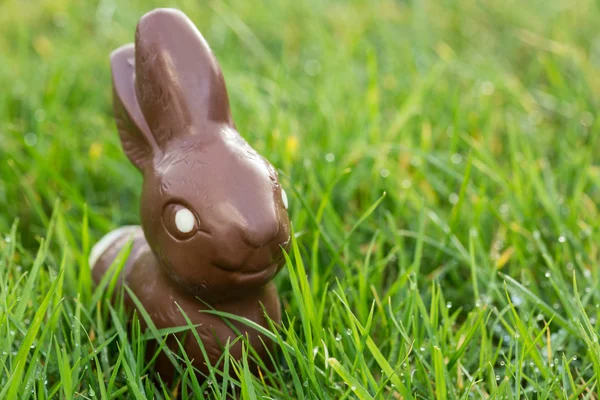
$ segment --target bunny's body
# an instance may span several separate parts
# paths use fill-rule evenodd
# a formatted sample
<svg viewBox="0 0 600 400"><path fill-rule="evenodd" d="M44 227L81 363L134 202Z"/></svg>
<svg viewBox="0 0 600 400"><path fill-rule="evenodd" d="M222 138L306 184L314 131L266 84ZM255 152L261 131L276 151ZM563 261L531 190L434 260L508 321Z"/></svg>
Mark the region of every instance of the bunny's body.
<svg viewBox="0 0 600 400"><path fill-rule="evenodd" d="M144 306L157 329L189 325L179 309L183 310L194 325L199 325L197 331L211 364L217 365L227 338L233 339L237 336L221 317L212 314L200 312L209 308L187 292L178 289L162 270L144 237L141 227L135 226L117 230L118 236L112 238L111 242L96 262L92 273L95 281L99 282L121 249L131 240L132 248L130 255L123 268L118 284L125 282ZM210 306L219 311L235 314L266 326L263 308L272 320L280 321L280 303L275 285L271 281L252 293L248 293L241 302L237 300L218 302ZM194 336L189 332L183 345L190 360L194 360L195 367L205 375L207 371L203 354ZM268 361L261 341L256 331L232 320L231 324L240 332L246 332L252 346ZM162 379L168 381L172 379L174 370L166 356L161 354L156 363L156 369ZM238 342L229 348L229 353L236 358L241 357L241 344ZM176 350L177 344L172 337L168 344L171 349ZM130 298L126 296L127 307L133 309L134 305ZM150 358L154 353L154 348L149 348Z"/></svg>
<svg viewBox="0 0 600 400"><path fill-rule="evenodd" d="M209 47L192 23L182 12L169 9L158 9L145 15L138 24L135 45L122 46L111 55L113 79L115 118L125 153L145 176L141 202L141 226L125 227L111 233L94 247L90 263L94 280L98 283L128 239L133 239L133 249L118 280L131 288L158 328L187 326L181 308L195 326L211 364L216 365L225 344L238 336L222 318L201 311L211 308L244 317L263 326L267 325L265 313L276 322L280 320L280 306L276 289L271 280L284 264L282 248L289 246L290 234L286 197L278 182L277 173L271 165L244 141L233 124L222 73ZM183 344L188 356L200 372L206 372L206 361L193 334L188 334ZM256 331L240 323L232 323L237 330L248 335L250 342L264 361L268 360L263 342ZM158 359L156 369L168 378L173 369L168 360ZM238 341L228 350L236 358L241 357L241 345ZM127 298L127 306L134 308L132 301ZM169 345L177 349L175 340Z"/></svg>

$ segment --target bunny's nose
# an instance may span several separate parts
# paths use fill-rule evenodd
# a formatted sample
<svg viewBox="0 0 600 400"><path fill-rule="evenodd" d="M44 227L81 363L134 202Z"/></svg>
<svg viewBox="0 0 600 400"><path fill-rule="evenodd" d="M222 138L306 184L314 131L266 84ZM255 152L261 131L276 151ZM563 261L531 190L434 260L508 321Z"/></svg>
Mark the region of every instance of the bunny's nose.
<svg viewBox="0 0 600 400"><path fill-rule="evenodd" d="M260 223L248 228L243 231L242 238L245 243L254 248L260 248L265 246L273 241L279 233L280 226L279 225L279 221L275 220Z"/></svg>

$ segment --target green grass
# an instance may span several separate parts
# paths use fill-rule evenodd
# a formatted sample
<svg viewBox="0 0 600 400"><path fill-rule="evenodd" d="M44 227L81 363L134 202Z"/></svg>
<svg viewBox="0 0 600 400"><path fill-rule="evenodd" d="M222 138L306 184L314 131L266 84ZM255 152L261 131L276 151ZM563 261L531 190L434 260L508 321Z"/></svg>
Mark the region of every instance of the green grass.
<svg viewBox="0 0 600 400"><path fill-rule="evenodd" d="M598 138L600 131L600 4L597 0L375 1L272 1L264 5L245 0L211 1L11 0L0 3L0 382L0 398L169 398L221 398L233 387L246 399L326 399L597 398L600 372L599 313L600 174ZM120 303L110 306L111 281L94 290L86 261L91 244L116 225L138 223L141 176L123 156L112 119L108 57L111 50L132 39L138 17L159 4L178 6L194 20L216 52L228 82L234 117L242 134L280 170L297 239L286 268L276 279L284 311L283 324L264 333L277 343L273 357L280 367L259 377L250 374L248 357L239 362L224 357L225 373L215 369L207 382L196 381L184 353L170 354L181 359L181 379L175 388L157 383L143 357L147 341L170 332L139 329L143 313L130 324Z"/></svg>

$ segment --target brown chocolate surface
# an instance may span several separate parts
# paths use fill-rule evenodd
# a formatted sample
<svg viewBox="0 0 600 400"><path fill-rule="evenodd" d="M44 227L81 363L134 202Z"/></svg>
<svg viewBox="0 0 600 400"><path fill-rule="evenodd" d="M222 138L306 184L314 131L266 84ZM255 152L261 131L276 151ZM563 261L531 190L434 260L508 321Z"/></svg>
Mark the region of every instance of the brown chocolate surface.
<svg viewBox="0 0 600 400"><path fill-rule="evenodd" d="M287 248L290 240L289 222L284 198L275 169L240 136L233 122L223 75L214 55L196 27L182 12L172 9L158 9L144 15L138 24L134 44L125 45L111 54L115 116L124 151L133 164L142 172L144 180L141 202L141 227L129 229L110 242L93 266L93 278L98 283L128 238L133 238L133 248L119 281L128 285L140 300L158 328L187 325L176 303L183 309L194 324L200 324L197 330L212 364L221 356L223 344L237 336L220 317L200 312L208 308L204 302L218 310L239 315L266 326L263 307L271 319L280 321L280 307L277 291L271 280L284 264L282 248ZM205 362L193 335L187 335L184 344L188 356L200 371L206 372ZM264 359L268 357L257 332L237 322L235 328L248 333L251 344ZM156 368L167 380L173 368L166 356L157 361ZM241 357L241 342L230 349L234 357Z"/></svg>

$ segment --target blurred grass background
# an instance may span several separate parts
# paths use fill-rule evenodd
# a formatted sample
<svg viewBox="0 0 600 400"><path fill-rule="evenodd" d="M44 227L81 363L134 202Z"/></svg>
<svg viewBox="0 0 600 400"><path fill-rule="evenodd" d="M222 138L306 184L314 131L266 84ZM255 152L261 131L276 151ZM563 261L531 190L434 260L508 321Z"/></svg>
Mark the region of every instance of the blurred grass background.
<svg viewBox="0 0 600 400"><path fill-rule="evenodd" d="M502 1L268 1L115 1L23 0L0 2L0 236L1 265L0 306L2 387L31 398L99 394L102 379L108 381L115 370L115 396L167 396L153 391L152 381L140 373L135 384L114 364L123 350L106 349L101 368L72 350L75 342L59 325L68 323L71 309L89 310L82 327L106 334L83 346L110 346L111 326L91 317L100 303L91 303L89 280L81 270L90 244L115 226L138 223L141 176L122 154L112 116L108 55L113 49L132 40L136 22L143 13L157 6L177 6L189 15L212 46L225 74L235 121L242 135L280 170L290 201L290 214L298 236L298 255L276 279L288 317L280 333L299 357L270 380L231 378L258 396L309 398L468 398L597 398L600 351L597 338L600 176L598 149L600 86L600 2L592 0ZM53 282L60 286L55 332L35 340L53 345L39 354L20 352L32 320ZM49 382L40 386L13 380L20 361ZM56 233L54 239L41 244L51 225ZM39 267L32 261L41 245ZM42 359L38 372L29 367ZM69 375L58 367L70 364ZM303 280L301 260L309 278ZM185 380L176 390L185 393Z"/></svg>

